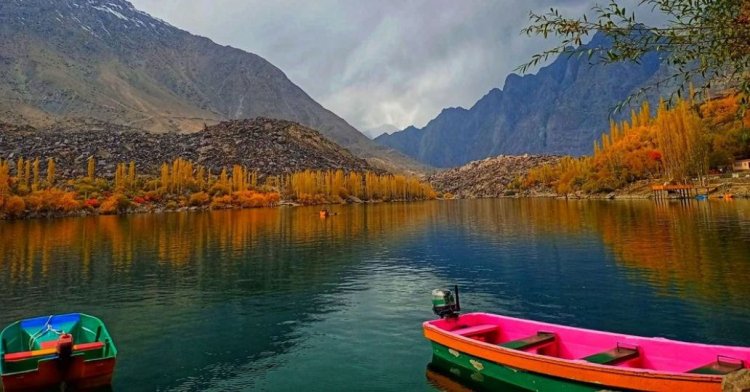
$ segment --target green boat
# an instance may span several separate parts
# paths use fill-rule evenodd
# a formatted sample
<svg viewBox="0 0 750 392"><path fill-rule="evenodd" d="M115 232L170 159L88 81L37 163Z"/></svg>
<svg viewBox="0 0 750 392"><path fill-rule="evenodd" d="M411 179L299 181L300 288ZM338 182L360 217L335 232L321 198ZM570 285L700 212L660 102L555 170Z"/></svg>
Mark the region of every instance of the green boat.
<svg viewBox="0 0 750 392"><path fill-rule="evenodd" d="M63 384L74 389L86 389L110 386L115 366L117 350L108 331L102 321L95 317L79 313L68 314L44 316L17 321L6 327L0 334L0 374L5 392L38 390L43 389L58 388Z"/></svg>

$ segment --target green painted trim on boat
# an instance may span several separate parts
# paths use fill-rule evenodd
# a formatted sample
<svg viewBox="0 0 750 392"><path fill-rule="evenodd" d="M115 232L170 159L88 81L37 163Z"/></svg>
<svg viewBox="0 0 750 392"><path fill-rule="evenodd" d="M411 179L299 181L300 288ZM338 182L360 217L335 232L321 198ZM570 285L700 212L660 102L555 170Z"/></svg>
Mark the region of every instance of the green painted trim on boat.
<svg viewBox="0 0 750 392"><path fill-rule="evenodd" d="M449 370L452 376L461 379L465 379L471 383L481 387L487 387L486 391L491 389L491 381L500 381L528 391L582 392L592 392L605 390L613 392L613 389L597 385L585 384L525 371L513 368L466 354L436 343L432 342L434 356L455 366Z"/></svg>

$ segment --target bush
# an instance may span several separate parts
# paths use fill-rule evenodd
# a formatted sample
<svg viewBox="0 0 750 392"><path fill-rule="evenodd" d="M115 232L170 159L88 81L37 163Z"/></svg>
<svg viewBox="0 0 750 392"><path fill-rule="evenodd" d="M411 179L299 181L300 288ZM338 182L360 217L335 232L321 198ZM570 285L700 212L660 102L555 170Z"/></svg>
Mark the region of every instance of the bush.
<svg viewBox="0 0 750 392"><path fill-rule="evenodd" d="M130 202L126 196L119 193L115 193L104 200L101 204L99 211L100 213L105 215L116 214L124 212L130 207Z"/></svg>
<svg viewBox="0 0 750 392"><path fill-rule="evenodd" d="M227 195L223 196L217 196L213 197L210 207L213 209L222 209L231 208L233 204L233 200L231 196Z"/></svg>
<svg viewBox="0 0 750 392"><path fill-rule="evenodd" d="M55 188L45 190L36 191L25 198L26 206L31 210L38 212L62 212L67 213L75 211L81 208L81 204L76 198L76 192L68 192Z"/></svg>
<svg viewBox="0 0 750 392"><path fill-rule="evenodd" d="M21 217L25 211L26 207L24 200L18 196L11 196L6 198L3 209L6 214L11 217Z"/></svg>
<svg viewBox="0 0 750 392"><path fill-rule="evenodd" d="M220 199L215 197L214 200L218 209L220 204L229 204L245 208L271 207L277 204L280 200L280 195L276 192L261 193L250 190L246 190L244 191L238 191L233 193L231 197L225 196L226 199Z"/></svg>
<svg viewBox="0 0 750 392"><path fill-rule="evenodd" d="M210 201L210 196L205 192L199 192L191 195L189 199L189 205L192 206L203 206L209 203Z"/></svg>
<svg viewBox="0 0 750 392"><path fill-rule="evenodd" d="M216 182L216 183L212 185L209 191L210 194L216 197L217 196L228 195L231 191L231 185L229 184L223 184L219 182Z"/></svg>
<svg viewBox="0 0 750 392"><path fill-rule="evenodd" d="M163 196L163 192L161 191L150 191L145 194L144 198L146 202L158 202L162 200Z"/></svg>
<svg viewBox="0 0 750 392"><path fill-rule="evenodd" d="M100 202L98 199L94 198L90 198L84 201L84 207L96 209L97 208L100 206Z"/></svg>
<svg viewBox="0 0 750 392"><path fill-rule="evenodd" d="M64 192L60 198L55 200L56 203L55 208L60 211L65 212L71 212L79 210L81 208L81 204L76 198L76 194L72 192Z"/></svg>

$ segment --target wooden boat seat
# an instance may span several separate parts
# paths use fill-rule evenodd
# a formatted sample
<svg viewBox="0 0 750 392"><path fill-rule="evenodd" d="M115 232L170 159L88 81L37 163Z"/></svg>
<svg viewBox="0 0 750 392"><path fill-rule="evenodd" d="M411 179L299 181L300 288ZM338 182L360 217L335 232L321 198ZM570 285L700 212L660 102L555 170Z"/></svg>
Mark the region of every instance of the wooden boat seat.
<svg viewBox="0 0 750 392"><path fill-rule="evenodd" d="M525 338L507 342L500 344L500 346L507 348L518 350L527 350L541 346L555 341L556 337L555 333L545 332L539 332L536 334Z"/></svg>
<svg viewBox="0 0 750 392"><path fill-rule="evenodd" d="M55 347L42 348L44 349L26 351L13 353L4 354L3 360L7 362L15 362L37 357L57 354L57 348ZM104 342L92 342L90 343L85 343L74 345L73 348L74 352L79 351L86 351L100 349L104 347Z"/></svg>
<svg viewBox="0 0 750 392"><path fill-rule="evenodd" d="M48 349L43 349L27 351L13 353L9 353L4 355L3 360L7 362L12 362L21 361L35 357L53 355L57 353L56 348L46 348Z"/></svg>
<svg viewBox="0 0 750 392"><path fill-rule="evenodd" d="M104 347L104 343L102 342L96 341L98 342L83 343L75 345L74 344L73 350L76 351L86 351L100 349Z"/></svg>
<svg viewBox="0 0 750 392"><path fill-rule="evenodd" d="M476 335L483 334L496 331L500 328L498 325L486 324L484 325L480 325L458 329L449 332L463 336L471 336Z"/></svg>
<svg viewBox="0 0 750 392"><path fill-rule="evenodd" d="M701 374L720 375L724 375L744 368L744 361L736 359L719 356L716 361L689 371L686 373Z"/></svg>
<svg viewBox="0 0 750 392"><path fill-rule="evenodd" d="M639 355L637 348L631 348L623 347L618 345L618 346L612 349L585 357L583 360L593 363L604 365L614 366L618 364L638 357Z"/></svg>

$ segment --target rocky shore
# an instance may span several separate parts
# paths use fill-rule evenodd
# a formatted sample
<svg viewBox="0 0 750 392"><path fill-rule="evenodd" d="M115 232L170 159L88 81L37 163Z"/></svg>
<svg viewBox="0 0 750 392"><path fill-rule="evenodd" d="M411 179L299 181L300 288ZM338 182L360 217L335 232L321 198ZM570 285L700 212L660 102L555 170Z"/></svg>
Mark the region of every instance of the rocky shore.
<svg viewBox="0 0 750 392"><path fill-rule="evenodd" d="M526 155L519 156L499 156L471 162L463 166L438 172L428 176L427 181L431 183L436 190L461 198L486 198L516 195L516 191L512 185L515 180L525 175L532 168L543 165L557 162L560 158L559 156L543 155ZM551 194L537 193L532 196L555 196Z"/></svg>
<svg viewBox="0 0 750 392"><path fill-rule="evenodd" d="M559 160L561 156L540 155L506 156L502 155L468 163L463 166L438 172L426 177L436 190L450 197L465 198L524 197L541 197L575 199L648 199L654 197L651 188L655 181L651 180L638 181L611 192L591 194L580 192L561 195L548 188L539 186L529 189L519 190L516 181L526 175L530 169L546 164L553 164ZM738 199L750 198L750 173L744 173L735 178L722 178L718 176L709 176L707 186L695 188L694 194L703 194L713 199L724 198L726 194ZM677 198L679 195L671 195L670 198Z"/></svg>

